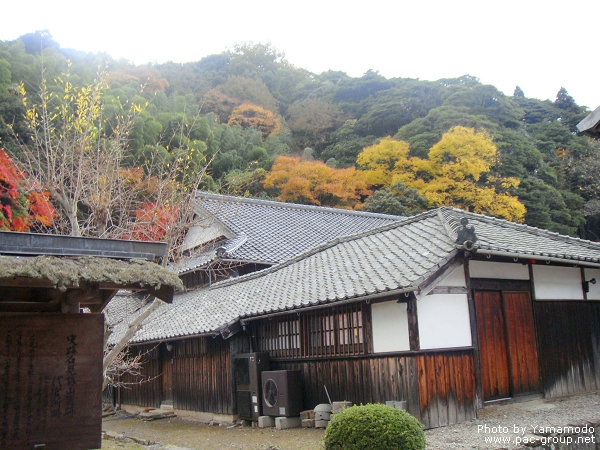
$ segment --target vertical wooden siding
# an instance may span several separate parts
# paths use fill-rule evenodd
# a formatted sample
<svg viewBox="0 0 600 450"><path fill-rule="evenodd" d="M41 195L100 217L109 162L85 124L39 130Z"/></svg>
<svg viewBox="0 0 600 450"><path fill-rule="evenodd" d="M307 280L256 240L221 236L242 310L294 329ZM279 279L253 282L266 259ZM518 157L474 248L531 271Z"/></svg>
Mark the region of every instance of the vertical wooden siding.
<svg viewBox="0 0 600 450"><path fill-rule="evenodd" d="M472 351L449 351L440 353L398 356L374 356L365 358L316 360L299 362L287 361L272 361L271 366L274 370L301 370L303 380L303 408L312 410L317 404L328 402L324 387L327 387L332 400L350 400L357 404L380 403L391 400L407 400L409 412L421 420L426 427L430 428L464 421L475 417L474 399L475 395L473 356Z"/></svg>
<svg viewBox="0 0 600 450"><path fill-rule="evenodd" d="M417 374L414 357L410 356L399 356L395 357L382 357L347 359L328 359L298 362L286 361L271 361L272 370L300 370L302 374L303 386L303 409L311 409L321 403L328 403L325 385L333 401L347 400L359 404L382 402L393 400L399 401L404 400L408 401L409 412L417 417L419 413L418 402Z"/></svg>
<svg viewBox="0 0 600 450"><path fill-rule="evenodd" d="M513 396L530 393L540 393L540 378L534 316L531 297L529 292L512 292L506 291L502 293L503 299L507 333L507 343L510 360L510 374L512 392Z"/></svg>
<svg viewBox="0 0 600 450"><path fill-rule="evenodd" d="M143 375L141 383L139 377L134 377L129 375L123 376L123 382L128 383L127 387L120 389L121 403L142 406L159 408L161 401L161 372L158 347L151 345L145 346L134 347L131 351L137 354L144 353L143 361L144 361L141 371Z"/></svg>
<svg viewBox="0 0 600 450"><path fill-rule="evenodd" d="M135 347L133 351L141 352L153 349L144 358L145 362L142 368L143 377L151 381L134 384L121 390L121 403L140 406L157 407L169 395L165 392L166 372L171 377L170 384L172 388L173 404L176 409L227 414L233 414L232 386L230 376L230 342L219 338L194 338L192 339L171 342L173 349L162 358L162 365L173 363L167 372L161 364L159 347ZM134 377L124 377L125 381L135 382Z"/></svg>
<svg viewBox="0 0 600 450"><path fill-rule="evenodd" d="M474 297L477 321L477 328L481 367L481 378L484 400L489 400L510 397L510 389L508 351L506 344L506 326L503 312L501 292L491 291L476 292Z"/></svg>
<svg viewBox="0 0 600 450"><path fill-rule="evenodd" d="M173 397L175 409L209 412L221 414L233 414L233 403L232 388L230 376L231 369L230 362L230 343L220 338L195 338L173 342Z"/></svg>
<svg viewBox="0 0 600 450"><path fill-rule="evenodd" d="M539 356L543 390L546 397L557 397L585 391L600 389L600 303L596 302L566 301L538 301L534 303L539 344Z"/></svg>
<svg viewBox="0 0 600 450"><path fill-rule="evenodd" d="M419 413L421 421L427 429L466 421L476 417L475 406L475 377L473 352L471 350L452 352L447 350L443 352L424 354L416 356L416 362L418 373L418 381L420 412Z"/></svg>
<svg viewBox="0 0 600 450"><path fill-rule="evenodd" d="M540 380L534 316L530 293L522 291L475 291L474 296L475 303L483 395L486 401L540 392Z"/></svg>

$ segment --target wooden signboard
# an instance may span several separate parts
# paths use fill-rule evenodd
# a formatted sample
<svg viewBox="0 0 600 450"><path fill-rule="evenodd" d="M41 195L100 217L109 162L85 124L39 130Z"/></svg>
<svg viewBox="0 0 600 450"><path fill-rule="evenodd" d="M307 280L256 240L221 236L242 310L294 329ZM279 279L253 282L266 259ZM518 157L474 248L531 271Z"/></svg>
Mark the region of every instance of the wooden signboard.
<svg viewBox="0 0 600 450"><path fill-rule="evenodd" d="M48 449L93 449L101 447L101 406L103 339L103 314L1 314L0 319L0 449Z"/></svg>

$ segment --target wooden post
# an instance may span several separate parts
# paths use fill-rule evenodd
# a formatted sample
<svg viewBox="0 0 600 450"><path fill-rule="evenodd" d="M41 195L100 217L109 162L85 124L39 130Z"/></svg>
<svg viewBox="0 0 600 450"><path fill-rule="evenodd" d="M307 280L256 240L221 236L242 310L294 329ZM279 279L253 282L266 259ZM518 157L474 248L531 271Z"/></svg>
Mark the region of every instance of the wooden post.
<svg viewBox="0 0 600 450"><path fill-rule="evenodd" d="M469 260L464 256L463 263L465 278L465 282L467 289L468 307L469 311L472 345L474 350L475 378L476 394L475 403L476 401L475 409L480 409L484 407L482 385L481 378L482 380L480 361L480 357L478 344L477 325L477 321L474 301L469 269Z"/></svg>
<svg viewBox="0 0 600 450"><path fill-rule="evenodd" d="M409 336L409 340L410 350L414 351L416 350L420 350L420 342L418 324L417 300L414 292L410 292L409 295L407 305L408 320Z"/></svg>

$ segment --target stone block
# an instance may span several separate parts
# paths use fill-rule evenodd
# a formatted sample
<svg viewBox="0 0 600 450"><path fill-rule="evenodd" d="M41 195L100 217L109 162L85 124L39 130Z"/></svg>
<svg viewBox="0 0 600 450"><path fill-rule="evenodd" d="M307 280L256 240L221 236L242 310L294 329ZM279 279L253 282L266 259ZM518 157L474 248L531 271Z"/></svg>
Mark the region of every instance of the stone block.
<svg viewBox="0 0 600 450"><path fill-rule="evenodd" d="M338 411L344 408L349 407L353 405L353 403L348 401L341 401L336 402L334 401L332 406L332 410L334 411Z"/></svg>
<svg viewBox="0 0 600 450"><path fill-rule="evenodd" d="M315 414L314 410L308 410L300 412L300 416L301 420L310 419L314 419L315 415Z"/></svg>
<svg viewBox="0 0 600 450"><path fill-rule="evenodd" d="M314 412L323 412L323 411L327 412L331 412L332 410L332 405L328 404L319 404L314 408Z"/></svg>
<svg viewBox="0 0 600 450"><path fill-rule="evenodd" d="M325 420L329 421L331 418L331 412L327 412L323 411L324 412L315 412L315 420Z"/></svg>
<svg viewBox="0 0 600 450"><path fill-rule="evenodd" d="M301 427L301 421L300 417L275 417L275 427L280 430L282 429L297 428Z"/></svg>
<svg viewBox="0 0 600 450"><path fill-rule="evenodd" d="M314 428L315 426L315 419L303 419L302 422L302 428Z"/></svg>
<svg viewBox="0 0 600 450"><path fill-rule="evenodd" d="M258 428L270 428L275 427L275 418L271 416L259 416L258 421Z"/></svg>
<svg viewBox="0 0 600 450"><path fill-rule="evenodd" d="M330 421L324 420L315 420L315 428L326 428L329 422Z"/></svg>

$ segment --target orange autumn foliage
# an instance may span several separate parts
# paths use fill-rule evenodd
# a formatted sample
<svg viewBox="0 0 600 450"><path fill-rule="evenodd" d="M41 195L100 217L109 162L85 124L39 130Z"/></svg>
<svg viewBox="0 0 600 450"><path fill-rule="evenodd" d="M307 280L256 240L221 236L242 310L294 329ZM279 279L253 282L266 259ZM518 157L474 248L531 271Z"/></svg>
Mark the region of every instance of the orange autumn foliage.
<svg viewBox="0 0 600 450"><path fill-rule="evenodd" d="M279 192L278 199L282 201L353 209L359 207L361 198L371 193L365 180L363 172L357 171L353 168L341 169L332 168L320 161L303 161L298 157L279 156L276 160L271 170L267 175L263 183L265 188L276 188Z"/></svg>
<svg viewBox="0 0 600 450"><path fill-rule="evenodd" d="M154 202L147 202L139 207L135 212L135 222L128 239L146 241L160 241L166 235L168 228L174 224L178 217L178 212L176 207L162 205L158 205Z"/></svg>
<svg viewBox="0 0 600 450"><path fill-rule="evenodd" d="M280 128L280 122L276 115L272 112L259 106L251 104L243 104L233 109L228 124L231 125L237 124L244 128L250 128L250 127L262 132L264 138L268 136L269 134L278 132Z"/></svg>
<svg viewBox="0 0 600 450"><path fill-rule="evenodd" d="M51 225L56 214L54 208L50 202L49 195L47 191L36 186L28 178L25 173L16 167L4 150L0 149L0 230L4 230L24 232L30 231L31 227L36 225L47 226Z"/></svg>

